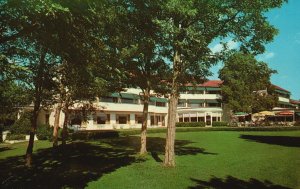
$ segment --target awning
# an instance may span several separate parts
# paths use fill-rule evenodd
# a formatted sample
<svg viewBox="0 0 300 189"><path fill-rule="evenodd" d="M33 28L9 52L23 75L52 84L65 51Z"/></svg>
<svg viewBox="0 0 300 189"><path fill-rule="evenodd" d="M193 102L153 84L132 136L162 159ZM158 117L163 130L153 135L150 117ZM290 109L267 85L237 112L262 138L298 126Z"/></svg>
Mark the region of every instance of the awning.
<svg viewBox="0 0 300 189"><path fill-rule="evenodd" d="M221 88L215 87L206 87L206 90L209 91L221 91Z"/></svg>
<svg viewBox="0 0 300 189"><path fill-rule="evenodd" d="M300 112L295 112L296 115L300 116Z"/></svg>
<svg viewBox="0 0 300 189"><path fill-rule="evenodd" d="M274 112L268 111L263 111L261 112L258 113L265 116L273 116L276 114Z"/></svg>
<svg viewBox="0 0 300 189"><path fill-rule="evenodd" d="M280 115L291 116L293 115L293 112L289 111L283 111L276 113L276 115Z"/></svg>
<svg viewBox="0 0 300 189"><path fill-rule="evenodd" d="M138 95L129 93L121 93L121 98L133 99L137 99L140 97Z"/></svg>
<svg viewBox="0 0 300 189"><path fill-rule="evenodd" d="M133 99L137 99L140 97L138 95L130 93L113 93L109 96L119 98Z"/></svg>
<svg viewBox="0 0 300 189"><path fill-rule="evenodd" d="M117 97L116 98L120 97L120 93L113 93L109 96L113 97Z"/></svg>
<svg viewBox="0 0 300 189"><path fill-rule="evenodd" d="M190 99L189 98L188 103L192 104L196 104L203 103L206 101L203 99Z"/></svg>
<svg viewBox="0 0 300 189"><path fill-rule="evenodd" d="M158 102L166 102L164 103L168 102L168 99L155 97L150 97L150 101L155 102L153 101Z"/></svg>
<svg viewBox="0 0 300 189"><path fill-rule="evenodd" d="M236 115L241 116L248 115L248 113L242 112L237 112L233 114Z"/></svg>

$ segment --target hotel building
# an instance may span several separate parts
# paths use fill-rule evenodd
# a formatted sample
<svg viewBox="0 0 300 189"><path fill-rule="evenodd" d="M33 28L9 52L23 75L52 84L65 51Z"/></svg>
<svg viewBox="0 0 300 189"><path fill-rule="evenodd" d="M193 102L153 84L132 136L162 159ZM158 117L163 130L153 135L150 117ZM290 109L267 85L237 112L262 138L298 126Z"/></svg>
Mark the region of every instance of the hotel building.
<svg viewBox="0 0 300 189"><path fill-rule="evenodd" d="M130 88L125 91L126 92L114 93L108 96L98 98L92 105L97 109L88 113L86 120L83 120L81 115L80 104L75 104L73 108L71 108L70 123L73 127L77 127L80 129L90 130L109 129L136 128L141 128L142 121L143 103L140 97L142 91L139 89ZM222 102L221 89L222 80L211 80L195 86L187 86L187 91L180 93L177 111L177 122L205 122L207 126L212 126L212 122L223 121L227 121L225 107ZM148 127L165 127L167 122L168 104L168 99L159 97L151 97L149 105ZM294 116L300 115L297 111L299 107L300 101L290 100L290 92L278 86L274 85L276 94L278 95L278 106L274 108L274 111L292 111ZM39 116L38 122L53 125L55 115L54 110L42 110ZM62 126L64 118L63 112L60 113L60 126Z"/></svg>

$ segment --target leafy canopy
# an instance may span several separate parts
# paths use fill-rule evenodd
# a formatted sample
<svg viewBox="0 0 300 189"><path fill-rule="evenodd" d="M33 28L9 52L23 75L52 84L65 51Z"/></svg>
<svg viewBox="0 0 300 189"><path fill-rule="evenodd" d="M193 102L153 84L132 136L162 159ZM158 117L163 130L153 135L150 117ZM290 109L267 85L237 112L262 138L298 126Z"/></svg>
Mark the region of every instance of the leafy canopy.
<svg viewBox="0 0 300 189"><path fill-rule="evenodd" d="M263 62L258 62L253 55L242 53L235 53L226 60L223 68L219 72L219 77L223 82L222 87L222 91L223 101L229 105L231 109L235 112L249 112L270 109L275 105L276 101L276 97L267 94L266 92L271 90L270 76L274 73L276 73L276 71L269 68L267 64Z"/></svg>

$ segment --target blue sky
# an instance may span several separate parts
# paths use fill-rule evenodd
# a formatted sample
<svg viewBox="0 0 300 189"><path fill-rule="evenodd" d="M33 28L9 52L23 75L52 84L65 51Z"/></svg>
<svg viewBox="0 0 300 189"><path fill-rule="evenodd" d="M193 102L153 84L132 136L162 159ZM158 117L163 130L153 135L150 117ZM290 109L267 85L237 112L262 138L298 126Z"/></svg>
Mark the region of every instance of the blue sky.
<svg viewBox="0 0 300 189"><path fill-rule="evenodd" d="M271 78L272 83L290 91L292 95L291 98L299 100L300 98L300 0L289 0L288 3L283 5L280 9L276 9L272 10L266 14L270 23L275 26L279 30L279 34L274 38L273 42L266 45L266 52L258 57L258 60L266 62L273 69L277 70L278 73L273 75ZM218 65L213 68L214 76L210 78L215 80L218 76L217 71L222 66ZM232 44L233 46L236 44Z"/></svg>

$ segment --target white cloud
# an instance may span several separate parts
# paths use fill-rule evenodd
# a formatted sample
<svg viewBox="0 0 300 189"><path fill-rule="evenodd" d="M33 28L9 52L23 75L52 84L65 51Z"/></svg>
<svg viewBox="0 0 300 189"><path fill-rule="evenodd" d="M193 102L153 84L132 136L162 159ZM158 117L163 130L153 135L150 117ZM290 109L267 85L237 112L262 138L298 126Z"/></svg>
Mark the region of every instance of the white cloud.
<svg viewBox="0 0 300 189"><path fill-rule="evenodd" d="M227 42L228 48L231 49L236 49L238 47L238 43L234 41L230 40L231 41Z"/></svg>
<svg viewBox="0 0 300 189"><path fill-rule="evenodd" d="M220 52L223 48L224 47L220 44L216 44L215 46L211 48L211 51L214 53Z"/></svg>
<svg viewBox="0 0 300 189"><path fill-rule="evenodd" d="M213 53L217 53L223 50L223 45L219 43L217 44L211 48L211 50ZM228 41L226 44L228 47L228 49L234 49L238 47L238 43L232 40Z"/></svg>
<svg viewBox="0 0 300 189"><path fill-rule="evenodd" d="M264 55L264 59L270 59L274 57L275 55L275 53L273 52L266 52Z"/></svg>
<svg viewBox="0 0 300 189"><path fill-rule="evenodd" d="M267 52L263 54L258 56L257 59L259 61L265 61L271 59L275 56L275 53L273 52Z"/></svg>

